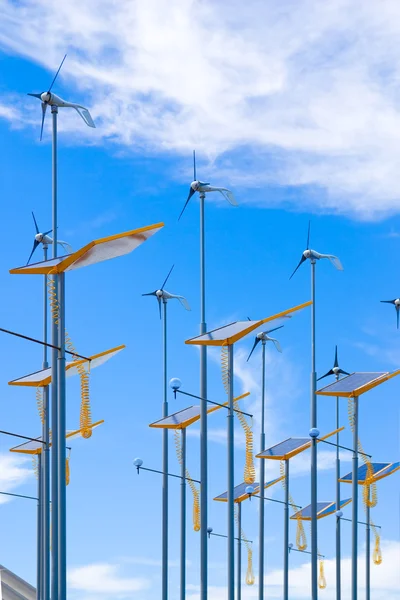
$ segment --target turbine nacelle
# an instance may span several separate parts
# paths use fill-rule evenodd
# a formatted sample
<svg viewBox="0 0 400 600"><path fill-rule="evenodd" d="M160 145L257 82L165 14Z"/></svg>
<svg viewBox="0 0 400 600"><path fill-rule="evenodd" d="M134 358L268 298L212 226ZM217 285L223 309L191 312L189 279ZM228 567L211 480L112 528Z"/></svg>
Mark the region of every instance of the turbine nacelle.
<svg viewBox="0 0 400 600"><path fill-rule="evenodd" d="M53 243L53 239L49 236L43 233L37 233L34 238L36 242L44 244L51 244Z"/></svg>

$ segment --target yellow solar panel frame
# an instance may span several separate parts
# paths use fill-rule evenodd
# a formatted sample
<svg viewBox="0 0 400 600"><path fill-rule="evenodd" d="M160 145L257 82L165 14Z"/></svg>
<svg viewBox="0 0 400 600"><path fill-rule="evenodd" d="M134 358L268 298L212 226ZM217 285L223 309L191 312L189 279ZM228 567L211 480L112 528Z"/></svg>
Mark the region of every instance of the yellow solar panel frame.
<svg viewBox="0 0 400 600"><path fill-rule="evenodd" d="M336 504L335 500L326 506L317 513L317 520L329 516L333 513L329 513L325 515L323 514L326 510ZM291 520L295 520L298 519L302 521L310 521L313 519L310 517L297 517L296 514L295 514L290 517ZM342 508L348 505L352 500L351 498L341 504L339 508Z"/></svg>
<svg viewBox="0 0 400 600"><path fill-rule="evenodd" d="M28 387L43 387L49 385L51 382L51 374L44 376L44 374L51 373L51 367L19 378L8 382L8 385ZM81 359L67 363L66 366L66 372L67 376L78 374L77 367L86 363L90 365L92 361L98 360L100 362L99 366L108 359L101 361L102 358L117 353L125 348L125 345L121 345L91 356L89 361L85 359ZM37 374L37 379L27 379L35 376ZM92 366L96 367L96 363Z"/></svg>
<svg viewBox="0 0 400 600"><path fill-rule="evenodd" d="M267 318L259 320L235 335L221 340L199 340L199 338L207 334L203 334L185 341L185 344L194 345L219 346L232 345L236 342L264 324L283 317L312 305L312 300L299 305Z"/></svg>
<svg viewBox="0 0 400 600"><path fill-rule="evenodd" d="M262 456L262 452L254 457L257 458L267 460L288 460L310 448L312 440L311 439L303 445L288 453L283 455L271 456ZM323 436L317 440L317 443L326 439L344 430L345 426L335 430Z"/></svg>
<svg viewBox="0 0 400 600"><path fill-rule="evenodd" d="M377 471L368 481L369 486L370 484L378 481L391 475L399 470L400 470L400 465L395 469L386 474L381 472L387 471L394 463L390 463L383 468L379 471ZM352 480L344 479L339 479L338 481L342 483L352 484ZM360 485L365 485L367 484L366 480L359 480L356 482Z"/></svg>
<svg viewBox="0 0 400 600"><path fill-rule="evenodd" d="M275 479L271 481L264 485L264 489L267 489L272 486L281 481L286 477L282 476L280 477ZM249 499L249 494L245 493L241 495L234 499L234 503L240 503L248 499ZM216 497L212 500L220 502L227 502L227 497L226 499L224 498ZM252 493L252 495L256 495L260 492L260 488L258 484L257 486ZM251 484L247 484L251 487L252 487Z"/></svg>
<svg viewBox="0 0 400 600"><path fill-rule="evenodd" d="M393 372L377 378L366 384L352 391L348 392L324 392L323 389L316 392L317 395L352 398L350 397L358 397L382 383L387 381L392 378L400 374L400 369Z"/></svg>
<svg viewBox="0 0 400 600"><path fill-rule="evenodd" d="M177 424L162 424L162 420L163 421L182 411L177 411L177 412L167 416L160 420L150 424L149 427L156 428L176 430L184 429L200 419L200 413L199 415L186 420L181 423ZM211 414L217 410L228 405L228 401L219 406L214 406L207 410L207 414ZM233 400L238 401L250 395L250 392L247 392L239 396ZM190 406L185 408L191 408Z"/></svg>
<svg viewBox="0 0 400 600"><path fill-rule="evenodd" d="M46 275L50 273L58 274L66 271L96 263L129 253L164 226L164 223L159 223L118 234L98 239L91 242L82 248L63 258L55 265L50 265L43 262L16 268L10 270L10 274L37 274ZM135 237L141 243L132 248L127 248L121 252L119 248L118 252L104 257L104 253L98 260L93 260L96 253L96 248L103 244L107 244L112 245L113 242L119 242L125 239Z"/></svg>
<svg viewBox="0 0 400 600"><path fill-rule="evenodd" d="M40 437L36 439L41 441L37 441L38 447L35 449L24 449L23 447L29 444L34 443L33 440L12 448L11 447L10 452L17 453L32 455L36 455L41 454L43 445L41 436ZM77 430L69 431L66 434L66 440L75 438L82 434L82 428ZM104 419L96 422L89 426L89 429L93 429L99 426L104 423ZM53 446L50 442L49 447Z"/></svg>

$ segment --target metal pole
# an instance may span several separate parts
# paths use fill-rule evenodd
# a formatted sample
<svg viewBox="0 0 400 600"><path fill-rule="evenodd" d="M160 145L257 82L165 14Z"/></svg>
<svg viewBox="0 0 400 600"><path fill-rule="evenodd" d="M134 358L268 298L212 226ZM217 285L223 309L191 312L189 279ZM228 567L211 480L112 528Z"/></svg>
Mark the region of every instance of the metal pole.
<svg viewBox="0 0 400 600"><path fill-rule="evenodd" d="M311 578L312 600L317 600L318 596L318 558L317 535L317 443L315 437L312 437L311 444ZM317 409L316 386L315 349L315 259L311 258L311 280L312 310L311 337L311 361L312 365L311 374L311 428L317 428Z"/></svg>
<svg viewBox="0 0 400 600"><path fill-rule="evenodd" d="M208 538L207 534L208 512L208 479L207 438L207 403L205 399L207 398L207 347L200 345L200 395L201 399L200 404L200 478L201 482L200 489L200 517L201 521L200 540L200 600L207 600L208 594ZM199 195L200 199L200 334L206 333L205 302L205 217L204 213L205 193L201 192Z"/></svg>
<svg viewBox="0 0 400 600"><path fill-rule="evenodd" d="M358 547L358 533L357 529L358 515L358 397L354 397L354 418L353 441L353 454L352 487L352 566L351 589L351 600L357 600L357 569Z"/></svg>
<svg viewBox="0 0 400 600"><path fill-rule="evenodd" d="M370 508L369 504L370 500L370 488L368 488L368 500L366 508L366 567L366 600L370 600L370 525L371 521L370 516Z"/></svg>
<svg viewBox="0 0 400 600"><path fill-rule="evenodd" d="M285 458L285 489L284 526L284 592L283 596L284 600L288 600L289 596L288 594L289 586L289 460Z"/></svg>
<svg viewBox="0 0 400 600"><path fill-rule="evenodd" d="M51 518L51 552L52 556L51 567L51 598L54 600L59 600L58 585L58 508L59 504L58 497L58 413L57 390L58 374L57 370L58 352L56 349L52 349L52 356L51 375L52 379L51 392L51 421L52 437L51 466L51 499L52 503ZM51 106L52 118L52 213L53 239L53 258L57 256L57 116L58 110L57 106ZM59 347L58 326L53 318L52 323L52 345ZM55 285L55 289L57 289L57 275L52 275Z"/></svg>
<svg viewBox="0 0 400 600"><path fill-rule="evenodd" d="M162 482L162 600L167 600L168 596L168 474L168 430L163 428L162 449L163 479ZM163 297L163 417L168 417L167 379L167 301Z"/></svg>
<svg viewBox="0 0 400 600"><path fill-rule="evenodd" d="M37 600L42 600L42 506L41 499L42 477L42 470L41 451L37 456L38 480L38 491L37 514L37 581L36 596Z"/></svg>
<svg viewBox="0 0 400 600"><path fill-rule="evenodd" d="M181 428L181 451L182 455L181 464L181 534L181 548L180 571L180 600L185 600L186 594L186 428Z"/></svg>
<svg viewBox="0 0 400 600"><path fill-rule="evenodd" d="M341 521L337 516L336 521L336 600L341 600ZM340 469L339 446L339 431L336 435L336 441L337 445L336 452L336 511L340 511ZM336 428L339 429L339 399L337 396L336 401ZM336 380L339 380L339 375L337 373Z"/></svg>
<svg viewBox="0 0 400 600"><path fill-rule="evenodd" d="M57 600L66 600L67 596L67 567L66 544L66 447L65 443L66 433L66 392L65 369L66 365L65 354L65 274L62 273L57 276L58 282L59 316L59 341L60 349L58 353L58 457L59 461L58 470L58 500L59 504L58 519L58 558L59 562L58 571L59 583Z"/></svg>
<svg viewBox="0 0 400 600"><path fill-rule="evenodd" d="M44 443L42 450L42 554L42 575L43 579L42 590L43 600L50 600L50 488L49 455L50 451L49 444L49 408L49 386L42 387L43 409L43 414L42 435ZM47 283L47 276L44 276L43 281L43 341L47 344L48 332ZM43 345L43 369L48 368L47 346ZM47 244L43 244L43 249L45 262L47 260L48 250Z"/></svg>
<svg viewBox="0 0 400 600"><path fill-rule="evenodd" d="M241 502L237 502L237 513L238 519L237 523L238 527L237 544L237 600L241 600L241 584L242 556L241 533Z"/></svg>
<svg viewBox="0 0 400 600"><path fill-rule="evenodd" d="M265 483L265 464L264 460L260 460L259 491L261 502L259 512L259 577L258 600L264 600L264 543L265 521L264 503L265 491L264 487ZM260 452L265 451L265 362L266 340L262 340L262 386L261 409L261 423L260 446Z"/></svg>
<svg viewBox="0 0 400 600"><path fill-rule="evenodd" d="M228 345L228 369L229 393L228 398L229 408L227 420L228 434L228 484L227 488L228 510L228 522L227 526L228 538L227 558L228 560L228 593L227 600L234 600L234 520L234 434L233 387L233 345Z"/></svg>

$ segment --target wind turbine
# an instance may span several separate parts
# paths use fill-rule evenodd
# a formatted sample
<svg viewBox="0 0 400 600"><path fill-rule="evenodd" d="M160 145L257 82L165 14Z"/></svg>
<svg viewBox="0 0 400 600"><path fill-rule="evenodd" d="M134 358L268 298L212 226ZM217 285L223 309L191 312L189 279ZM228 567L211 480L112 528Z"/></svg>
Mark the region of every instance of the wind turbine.
<svg viewBox="0 0 400 600"><path fill-rule="evenodd" d="M168 596L168 429L164 428L162 434L162 469L163 473L162 492L162 600L167 600ZM191 309L185 297L169 293L164 288L172 272L174 264L163 282L161 288L149 293L141 294L144 296L156 296L158 303L160 320L163 313L163 411L162 418L168 417L167 380L167 302L171 299L178 299L187 311ZM161 307L163 304L163 312Z"/></svg>
<svg viewBox="0 0 400 600"><path fill-rule="evenodd" d="M201 493L200 497L201 517L200 546L200 600L207 600L208 591L207 554L207 545L208 541L207 528L208 524L207 513L208 488L207 457L207 404L206 400L207 396L207 346L200 346L200 395L201 399L200 444ZM198 191L200 202L200 334L206 333L207 329L205 314L205 219L204 209L206 193L219 192L233 205L238 205L232 192L226 188L212 186L208 183L197 180L195 151L193 151L194 180L191 184L186 202L179 216L180 220L192 196Z"/></svg>
<svg viewBox="0 0 400 600"><path fill-rule="evenodd" d="M39 93L28 93L28 95L36 98L41 101L42 112L42 116L40 140L42 140L43 130L47 107L48 106L57 107L56 111L52 109L52 113L57 112L58 107L67 108L74 108L89 127L95 128L94 122L88 109L80 104L68 102L62 99L62 98L51 92L52 89L67 55L65 55L47 92L46 91Z"/></svg>
<svg viewBox="0 0 400 600"><path fill-rule="evenodd" d="M59 355L57 347L62 347L64 342L64 332L60 324L63 319L59 320L58 325L53 318L51 339L53 344L52 357L51 425L52 433L51 471L52 507L51 520L52 552L53 556L52 571L51 597L63 600L66 596L66 552L65 535L66 537L64 475L65 467L62 463L64 450L64 441L60 433L59 423L63 421L64 415L59 414L59 407L64 407L65 393L64 373L60 376L61 383L58 382L58 373ZM59 107L72 108L76 110L88 126L95 127L93 120L87 108L78 104L68 102L51 92L65 60L65 55L55 75L47 92L27 94L41 100L42 115L40 139L42 139L43 129L47 106L51 106L52 120L52 209L53 259L57 257L57 248L58 244L57 235L58 230L57 213L57 116ZM56 289L60 288L59 297L63 296L62 288L64 275L52 275Z"/></svg>
<svg viewBox="0 0 400 600"><path fill-rule="evenodd" d="M285 326L281 326L258 333L255 338L254 344L247 360L248 361L259 343L262 342L262 387L261 410L261 423L260 446L260 453L265 450L265 379L266 355L265 353L267 340L272 342L277 350L277 351L282 352L279 341L269 336L270 332L271 333ZM258 599L263 600L264 596L264 551L265 517L264 513L265 479L265 463L262 459L260 464L259 485L260 504L259 519L259 552Z"/></svg>
<svg viewBox="0 0 400 600"><path fill-rule="evenodd" d="M395 306L397 322L397 329L399 329L399 322L400 302L400 298L397 298L393 300L383 300L379 302L383 303L387 303L392 304Z"/></svg>
<svg viewBox="0 0 400 600"><path fill-rule="evenodd" d="M312 304L311 337L311 364L312 368L311 379L311 424L310 435L312 439L311 452L311 560L312 600L317 600L318 596L318 559L317 536L317 446L316 437L318 436L317 419L316 382L315 356L315 265L317 260L326 258L339 270L344 270L339 258L331 254L323 254L309 248L310 236L310 222L309 220L307 239L307 245L301 256L299 263L290 277L290 280L302 264L309 258L311 265L311 282Z"/></svg>
<svg viewBox="0 0 400 600"><path fill-rule="evenodd" d="M52 229L42 233L39 229L34 213L32 211L32 215L34 222L36 233L34 238L33 247L31 253L27 262L27 266L28 265L35 251L40 244L42 244L45 251L49 245L53 244L53 239L48 234L52 232ZM57 243L68 253L72 253L72 247L66 242L58 239ZM46 252L44 260L47 260L47 252Z"/></svg>
<svg viewBox="0 0 400 600"><path fill-rule="evenodd" d="M336 522L336 600L341 600L341 519L337 515ZM340 512L340 468L339 445L339 440L340 434L339 430L340 426L339 419L339 396L336 399L336 428L337 432L336 437L336 513ZM339 367L337 344L335 347L335 352L334 365L329 371L316 380L319 381L326 377L334 375L338 381L341 375L348 375L350 374Z"/></svg>

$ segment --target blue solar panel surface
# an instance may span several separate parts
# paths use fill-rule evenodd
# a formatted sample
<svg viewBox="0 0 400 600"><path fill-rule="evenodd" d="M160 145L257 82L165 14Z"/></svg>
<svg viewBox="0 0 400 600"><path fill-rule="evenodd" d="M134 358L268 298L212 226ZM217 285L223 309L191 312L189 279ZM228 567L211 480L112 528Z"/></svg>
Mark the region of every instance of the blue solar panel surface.
<svg viewBox="0 0 400 600"><path fill-rule="evenodd" d="M393 463L391 466L384 470L385 471L381 474L384 475L388 475L393 472L399 469L400 467L400 462L395 462L397 463Z"/></svg>
<svg viewBox="0 0 400 600"><path fill-rule="evenodd" d="M382 470L382 473L379 473L378 478L384 475L388 474L394 470L399 467L400 463L393 463L393 465L390 463L371 463L372 470L374 475ZM358 481L365 481L367 476L367 465L363 465L358 468ZM352 472L348 473L348 474L341 478L342 481L347 482L352 482Z"/></svg>
<svg viewBox="0 0 400 600"><path fill-rule="evenodd" d="M295 519L295 518L300 516L302 518L311 518L311 504L294 514L291 518L291 519ZM317 513L318 513L323 510L328 506L329 506L330 502L317 502Z"/></svg>
<svg viewBox="0 0 400 600"><path fill-rule="evenodd" d="M336 503L334 503L330 506L329 506L320 512L319 511L318 517L320 518L328 516L336 512ZM344 499L346 500L341 500L340 505L341 509L342 508L348 504L351 499Z"/></svg>
<svg viewBox="0 0 400 600"><path fill-rule="evenodd" d="M266 457L270 456L272 457L279 456L283 456L297 449L306 444L310 444L310 438L289 438L289 439L279 443L272 447L257 455L261 457Z"/></svg>
<svg viewBox="0 0 400 600"><path fill-rule="evenodd" d="M250 484L253 488L255 494L258 494L259 490L259 483L249 484L244 482L234 487L234 498L235 500L245 494L246 486L247 488ZM216 497L215 499L222 500L227 500L227 492L224 492L224 493Z"/></svg>
<svg viewBox="0 0 400 600"><path fill-rule="evenodd" d="M156 422L157 424L170 425L174 425L178 426L184 422L193 418L200 415L200 406L191 406L166 417Z"/></svg>
<svg viewBox="0 0 400 600"><path fill-rule="evenodd" d="M341 392L345 393L348 392L352 392L378 378L388 374L387 372L358 372L350 375L330 385L320 389L317 391L334 392Z"/></svg>

